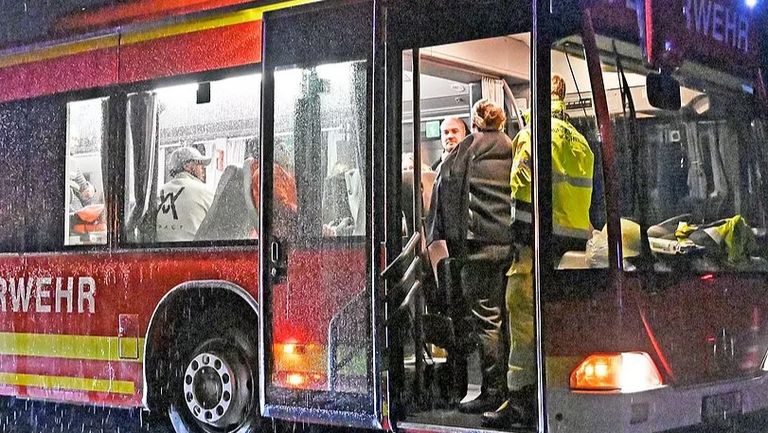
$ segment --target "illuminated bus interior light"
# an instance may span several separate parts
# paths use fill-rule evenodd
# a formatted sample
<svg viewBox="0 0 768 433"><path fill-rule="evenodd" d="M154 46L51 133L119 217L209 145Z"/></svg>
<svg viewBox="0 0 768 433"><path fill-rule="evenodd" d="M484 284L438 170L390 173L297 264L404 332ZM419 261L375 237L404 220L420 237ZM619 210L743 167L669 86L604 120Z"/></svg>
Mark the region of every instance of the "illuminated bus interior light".
<svg viewBox="0 0 768 433"><path fill-rule="evenodd" d="M649 355L643 352L627 352L623 353L592 354L588 356L575 368L570 377L570 388L576 390L635 392L644 391L662 386L663 382L659 372Z"/></svg>

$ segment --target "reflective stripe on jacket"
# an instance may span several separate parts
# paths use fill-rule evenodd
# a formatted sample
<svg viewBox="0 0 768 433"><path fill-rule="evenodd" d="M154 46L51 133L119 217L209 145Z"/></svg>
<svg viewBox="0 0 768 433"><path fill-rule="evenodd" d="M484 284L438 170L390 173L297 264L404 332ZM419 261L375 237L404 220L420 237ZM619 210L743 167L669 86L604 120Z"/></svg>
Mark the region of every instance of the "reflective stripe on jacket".
<svg viewBox="0 0 768 433"><path fill-rule="evenodd" d="M552 175L553 197L553 230L555 234L568 237L588 239L590 231L589 209L591 201L594 166L594 156L587 141L570 123L564 113L565 103L559 100L552 100ZM526 127L517 134L513 141L515 155L513 161L510 182L514 201L513 212L513 220L517 222L531 223L531 135L530 128Z"/></svg>

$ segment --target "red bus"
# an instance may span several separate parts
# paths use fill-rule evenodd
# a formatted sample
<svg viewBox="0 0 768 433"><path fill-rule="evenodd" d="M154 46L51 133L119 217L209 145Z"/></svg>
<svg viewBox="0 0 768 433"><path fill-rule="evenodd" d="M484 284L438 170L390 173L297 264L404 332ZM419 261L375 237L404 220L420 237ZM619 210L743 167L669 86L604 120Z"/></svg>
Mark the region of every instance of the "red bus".
<svg viewBox="0 0 768 433"><path fill-rule="evenodd" d="M484 430L482 415L459 412L451 390L459 374L467 374L465 402L479 395L481 362L473 354L461 373L450 359L459 319L448 306L462 290L461 281L434 282L422 228L435 175L430 166L441 158L440 122L448 117L469 118L472 104L483 97L507 108L509 137L529 126L533 138L532 189L534 328L536 347L536 421L491 429L564 432L659 432L697 424L737 422L742 415L768 408L766 190L766 94L758 64L755 16L746 4L724 0L533 2L511 0L467 1L147 1L137 0L74 13L56 22L57 37L0 51L0 147L5 163L0 189L0 394L22 398L145 409L164 418L179 432L242 432L273 428L268 420L311 430L317 425L419 432ZM566 80L565 112L594 152L590 225L596 229L576 247L559 245L553 231L549 76L555 72Z"/></svg>

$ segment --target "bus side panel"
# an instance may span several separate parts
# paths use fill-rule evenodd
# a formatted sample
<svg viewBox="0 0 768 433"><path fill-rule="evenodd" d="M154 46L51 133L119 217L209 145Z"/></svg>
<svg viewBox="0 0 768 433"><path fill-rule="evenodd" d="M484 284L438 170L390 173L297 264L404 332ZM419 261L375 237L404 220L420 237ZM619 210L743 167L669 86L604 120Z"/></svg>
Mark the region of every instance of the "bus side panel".
<svg viewBox="0 0 768 433"><path fill-rule="evenodd" d="M193 32L157 39L121 45L119 78L121 82L132 82L144 80L192 73L258 63L261 59L261 21L252 21L234 25Z"/></svg>
<svg viewBox="0 0 768 433"><path fill-rule="evenodd" d="M590 354L597 353L632 351L644 351L654 357L654 352L643 328L635 295L628 295L631 290L628 286L621 298L613 291L598 289L590 296L566 297L547 301L544 305L545 328L544 332L547 369L547 382L549 387L568 387L570 374L577 364ZM595 281L595 288L605 284Z"/></svg>
<svg viewBox="0 0 768 433"><path fill-rule="evenodd" d="M765 316L768 309L768 301L764 279L737 275L709 275L697 276L663 282L653 295L647 296L644 308L649 326L655 334L670 363L676 384L688 384L705 383L729 378L750 377L758 372L768 347Z"/></svg>
<svg viewBox="0 0 768 433"><path fill-rule="evenodd" d="M192 280L225 280L243 288L257 299L258 277L257 254L255 250L197 251L130 252L90 254L31 255L26 258L26 267L15 263L3 264L2 270L7 290L0 290L6 310L0 321L0 394L73 402L83 402L122 406L141 406L143 345L149 321L159 302L171 288Z"/></svg>
<svg viewBox="0 0 768 433"><path fill-rule="evenodd" d="M289 257L288 274L289 284L277 285L273 294L274 340L280 342L297 340L306 343L326 344L328 324L336 313L356 296L366 289L366 274L359 271L365 269L365 252L362 248L348 251L342 250L326 250L321 254L311 251L296 251Z"/></svg>
<svg viewBox="0 0 768 433"><path fill-rule="evenodd" d="M116 46L96 50L71 54L30 63L15 64L0 69L0 82L14 84L0 86L0 102L8 101L80 89L107 86L116 83L118 78L118 51Z"/></svg>
<svg viewBox="0 0 768 433"><path fill-rule="evenodd" d="M347 249L328 249L321 252L309 250L293 251L288 257L288 273L286 283L274 284L271 295L272 333L271 349L273 357L272 374L274 386L292 387L287 379L292 376L305 378L304 388L318 390L328 389L329 369L328 361L333 353L355 354L354 361L350 362L344 372L347 385L354 383L358 386L367 376L364 355L369 346L370 330L369 301L366 295L365 249L361 248Z"/></svg>
<svg viewBox="0 0 768 433"><path fill-rule="evenodd" d="M578 362L591 353L634 351L645 351L652 357L666 384L687 385L712 383L719 380L751 377L758 373L768 347L766 319L768 304L763 279L736 275L706 276L700 277L659 278L654 287L650 287L637 276L626 276L621 295L609 291L599 292L590 297L574 297L548 301L544 306L548 385L568 387L568 377Z"/></svg>

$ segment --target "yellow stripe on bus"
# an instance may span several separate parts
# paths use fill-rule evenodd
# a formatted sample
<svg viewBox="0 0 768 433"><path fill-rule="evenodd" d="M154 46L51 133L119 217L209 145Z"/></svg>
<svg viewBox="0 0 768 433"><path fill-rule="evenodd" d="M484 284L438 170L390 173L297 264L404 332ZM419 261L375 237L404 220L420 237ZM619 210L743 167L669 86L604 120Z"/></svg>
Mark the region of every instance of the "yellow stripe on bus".
<svg viewBox="0 0 768 433"><path fill-rule="evenodd" d="M143 355L144 338L136 338L139 351L137 359L127 359L119 357L119 337L105 337L74 335L39 334L23 333L0 333L0 355L31 356L53 358L63 358L85 360L133 362L141 362Z"/></svg>
<svg viewBox="0 0 768 433"><path fill-rule="evenodd" d="M298 6L315 2L320 0L291 0L251 9L239 11L220 16L164 27L146 31L142 31L131 34L126 34L122 36L121 44L126 45L138 43L172 36L244 23L254 21L261 20L265 12Z"/></svg>
<svg viewBox="0 0 768 433"><path fill-rule="evenodd" d="M0 384L5 385L34 387L38 388L59 390L105 392L131 395L135 393L135 384L130 381L97 379L59 376L49 376L25 374L7 373L0 373Z"/></svg>
<svg viewBox="0 0 768 433"><path fill-rule="evenodd" d="M118 46L119 38L118 34L114 34L81 41L63 44L55 45L23 53L15 54L0 58L0 68L21 64L34 62L56 58L71 55Z"/></svg>
<svg viewBox="0 0 768 433"><path fill-rule="evenodd" d="M64 43L17 54L13 54L0 58L0 68L45 60L102 49L144 42L162 38L248 22L261 20L265 12L283 9L316 2L322 0L291 0L276 3L256 8L244 10L223 15L189 22L118 35L113 34L81 41Z"/></svg>

